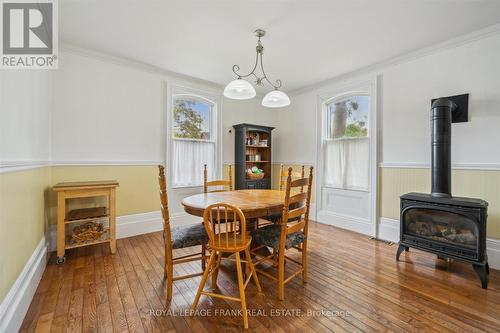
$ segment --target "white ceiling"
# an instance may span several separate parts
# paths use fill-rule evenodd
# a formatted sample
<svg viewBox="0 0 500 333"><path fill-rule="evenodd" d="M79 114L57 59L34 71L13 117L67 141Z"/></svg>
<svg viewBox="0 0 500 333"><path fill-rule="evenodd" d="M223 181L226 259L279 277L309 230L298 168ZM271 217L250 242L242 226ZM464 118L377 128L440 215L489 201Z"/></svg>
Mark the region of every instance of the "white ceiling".
<svg viewBox="0 0 500 333"><path fill-rule="evenodd" d="M61 41L146 63L172 71L225 85L233 76L231 69L233 64L239 64L243 71L250 70L253 65L256 40L252 32L257 28L264 28L268 33L263 39L265 68L271 79L282 79L284 91L295 90L408 52L438 43L500 22L500 1L476 0L385 0L281 1L247 0L217 1L203 0L163 1L141 0L66 0L59 1Z"/></svg>

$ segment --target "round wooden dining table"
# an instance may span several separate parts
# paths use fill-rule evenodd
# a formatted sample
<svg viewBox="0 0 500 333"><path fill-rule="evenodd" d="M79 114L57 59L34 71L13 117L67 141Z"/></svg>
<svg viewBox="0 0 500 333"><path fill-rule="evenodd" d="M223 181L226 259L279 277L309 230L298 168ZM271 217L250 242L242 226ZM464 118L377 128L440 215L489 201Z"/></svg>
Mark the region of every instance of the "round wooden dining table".
<svg viewBox="0 0 500 333"><path fill-rule="evenodd" d="M285 192L276 190L237 190L235 191L214 192L208 193L198 194L187 197L182 200L182 204L186 212L192 215L203 217L204 210L209 205L220 202L233 205L241 209L247 220L254 219L280 213L282 212Z"/></svg>

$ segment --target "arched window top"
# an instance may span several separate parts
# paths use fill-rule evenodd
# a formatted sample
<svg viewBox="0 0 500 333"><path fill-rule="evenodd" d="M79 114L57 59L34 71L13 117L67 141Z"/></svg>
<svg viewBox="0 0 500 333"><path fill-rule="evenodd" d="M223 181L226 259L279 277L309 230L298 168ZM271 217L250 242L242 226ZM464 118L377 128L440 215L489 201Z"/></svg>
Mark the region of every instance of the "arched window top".
<svg viewBox="0 0 500 333"><path fill-rule="evenodd" d="M364 138L368 137L370 101L370 97L368 94L358 93L348 93L336 96L330 99L325 102L326 122L326 129L325 133L326 139L337 139L360 138Z"/></svg>
<svg viewBox="0 0 500 333"><path fill-rule="evenodd" d="M210 141L214 139L213 127L213 114L216 104L208 99L197 95L187 94L177 94L173 96L173 137L177 139L199 140Z"/></svg>

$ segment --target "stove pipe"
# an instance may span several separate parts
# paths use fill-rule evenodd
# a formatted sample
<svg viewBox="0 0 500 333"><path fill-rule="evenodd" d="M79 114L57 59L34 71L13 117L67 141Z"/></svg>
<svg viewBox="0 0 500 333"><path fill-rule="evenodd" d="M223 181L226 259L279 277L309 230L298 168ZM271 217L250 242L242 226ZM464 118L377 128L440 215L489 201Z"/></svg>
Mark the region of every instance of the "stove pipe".
<svg viewBox="0 0 500 333"><path fill-rule="evenodd" d="M451 133L452 113L458 106L450 100L445 98L439 98L432 104L431 111L431 132L432 166L431 175L432 187L431 196L438 197L451 197Z"/></svg>

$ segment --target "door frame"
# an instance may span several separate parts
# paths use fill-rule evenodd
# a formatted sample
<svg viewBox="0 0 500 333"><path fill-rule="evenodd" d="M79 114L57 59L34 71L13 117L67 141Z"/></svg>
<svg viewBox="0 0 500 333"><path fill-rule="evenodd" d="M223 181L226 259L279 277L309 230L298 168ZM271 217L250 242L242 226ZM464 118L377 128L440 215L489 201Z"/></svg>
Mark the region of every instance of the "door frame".
<svg viewBox="0 0 500 333"><path fill-rule="evenodd" d="M325 117L325 106L326 102L355 94L370 95L369 131L370 135L370 160L369 164L370 182L369 186L370 196L370 215L369 219L370 225L366 233L373 237L377 237L378 231L378 164L379 158L378 145L379 129L378 122L379 102L377 88L380 77L375 75L372 76L328 86L320 91L317 96L317 145L316 149L317 153L316 193L317 203L316 212L318 221L322 210L323 198L323 173L324 169L323 165L324 161L322 142L326 124ZM334 225L336 223L329 223Z"/></svg>

